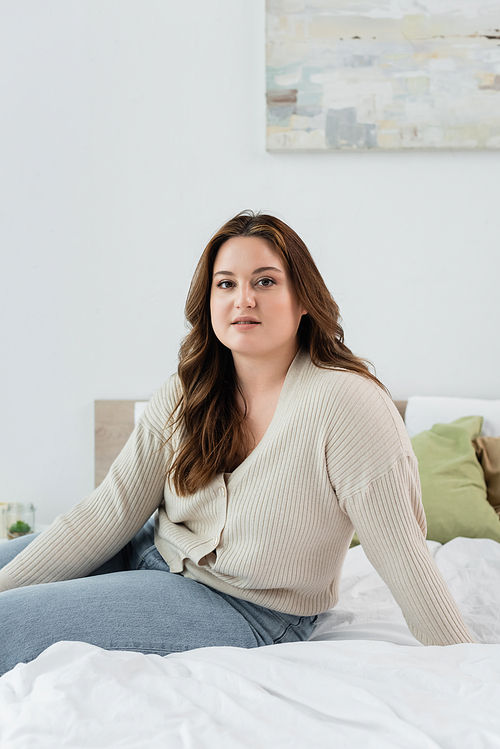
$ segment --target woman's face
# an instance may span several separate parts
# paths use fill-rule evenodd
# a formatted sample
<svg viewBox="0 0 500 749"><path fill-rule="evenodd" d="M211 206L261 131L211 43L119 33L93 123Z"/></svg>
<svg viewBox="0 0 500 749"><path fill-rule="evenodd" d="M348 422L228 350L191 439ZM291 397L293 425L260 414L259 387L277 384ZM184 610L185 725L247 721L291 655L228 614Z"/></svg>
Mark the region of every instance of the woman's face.
<svg viewBox="0 0 500 749"><path fill-rule="evenodd" d="M297 349L297 331L302 315L306 313L299 303L280 256L265 239L257 237L235 237L226 241L219 249L214 264L210 301L212 326L217 338L232 351L234 357L262 357L275 358L288 356L292 359Z"/></svg>

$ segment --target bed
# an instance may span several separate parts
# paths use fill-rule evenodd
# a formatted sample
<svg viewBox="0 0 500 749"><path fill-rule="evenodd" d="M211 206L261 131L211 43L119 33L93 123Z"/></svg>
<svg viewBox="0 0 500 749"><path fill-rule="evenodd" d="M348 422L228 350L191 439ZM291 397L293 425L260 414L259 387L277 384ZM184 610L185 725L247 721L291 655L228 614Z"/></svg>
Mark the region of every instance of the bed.
<svg viewBox="0 0 500 749"><path fill-rule="evenodd" d="M411 436L424 472L426 461L435 463L441 441L449 451L453 435L458 433L463 466L457 458L457 445L452 449L453 472L422 474L426 512L435 541L429 537L428 545L478 644L424 648L411 634L389 590L368 561L361 546L353 545L344 564L339 604L321 617L309 642L276 645L250 650L229 647L205 648L161 658L157 656L105 651L84 643L58 642L31 663L21 664L0 679L0 744L3 749L77 747L221 748L286 747L290 749L343 747L424 749L496 748L500 745L500 519L495 507L497 475L477 448L500 440L500 401L466 403L457 399L415 399L396 403ZM131 401L96 401L96 481L97 485L127 438L144 404ZM453 486L453 506L445 523L447 482ZM469 442L457 430L468 430L472 452L465 454Z"/></svg>

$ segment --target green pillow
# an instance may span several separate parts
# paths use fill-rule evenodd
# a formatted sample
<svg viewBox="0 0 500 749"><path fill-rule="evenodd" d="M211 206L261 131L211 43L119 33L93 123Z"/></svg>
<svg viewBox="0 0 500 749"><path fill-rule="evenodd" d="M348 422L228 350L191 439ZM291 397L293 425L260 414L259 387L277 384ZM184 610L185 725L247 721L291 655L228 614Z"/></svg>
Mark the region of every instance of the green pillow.
<svg viewBox="0 0 500 749"><path fill-rule="evenodd" d="M500 542L500 519L488 501L483 471L477 458L472 440L477 438L481 432L483 416L468 416L456 420L449 424L436 424L430 429L415 435L411 441L417 459L422 488L423 503L427 520L427 538L444 544L454 538L460 536L475 538L489 538Z"/></svg>

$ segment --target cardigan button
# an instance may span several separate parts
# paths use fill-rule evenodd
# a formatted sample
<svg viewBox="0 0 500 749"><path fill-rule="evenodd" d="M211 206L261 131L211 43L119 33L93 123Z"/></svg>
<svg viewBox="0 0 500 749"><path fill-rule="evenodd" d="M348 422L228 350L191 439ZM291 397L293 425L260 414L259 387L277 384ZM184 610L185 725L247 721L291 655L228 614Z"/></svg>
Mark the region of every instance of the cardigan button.
<svg viewBox="0 0 500 749"><path fill-rule="evenodd" d="M220 487L219 490L220 497L221 496L225 496L226 493L226 489L224 487Z"/></svg>

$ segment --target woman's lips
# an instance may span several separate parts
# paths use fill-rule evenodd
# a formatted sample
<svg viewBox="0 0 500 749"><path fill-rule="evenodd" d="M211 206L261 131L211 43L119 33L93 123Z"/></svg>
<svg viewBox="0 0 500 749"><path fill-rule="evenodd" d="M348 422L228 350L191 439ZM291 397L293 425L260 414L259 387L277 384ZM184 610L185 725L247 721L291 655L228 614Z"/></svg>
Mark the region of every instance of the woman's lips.
<svg viewBox="0 0 500 749"><path fill-rule="evenodd" d="M249 315L242 315L237 317L232 321L231 325L237 325L241 327L256 325L260 324L260 321L253 317Z"/></svg>

